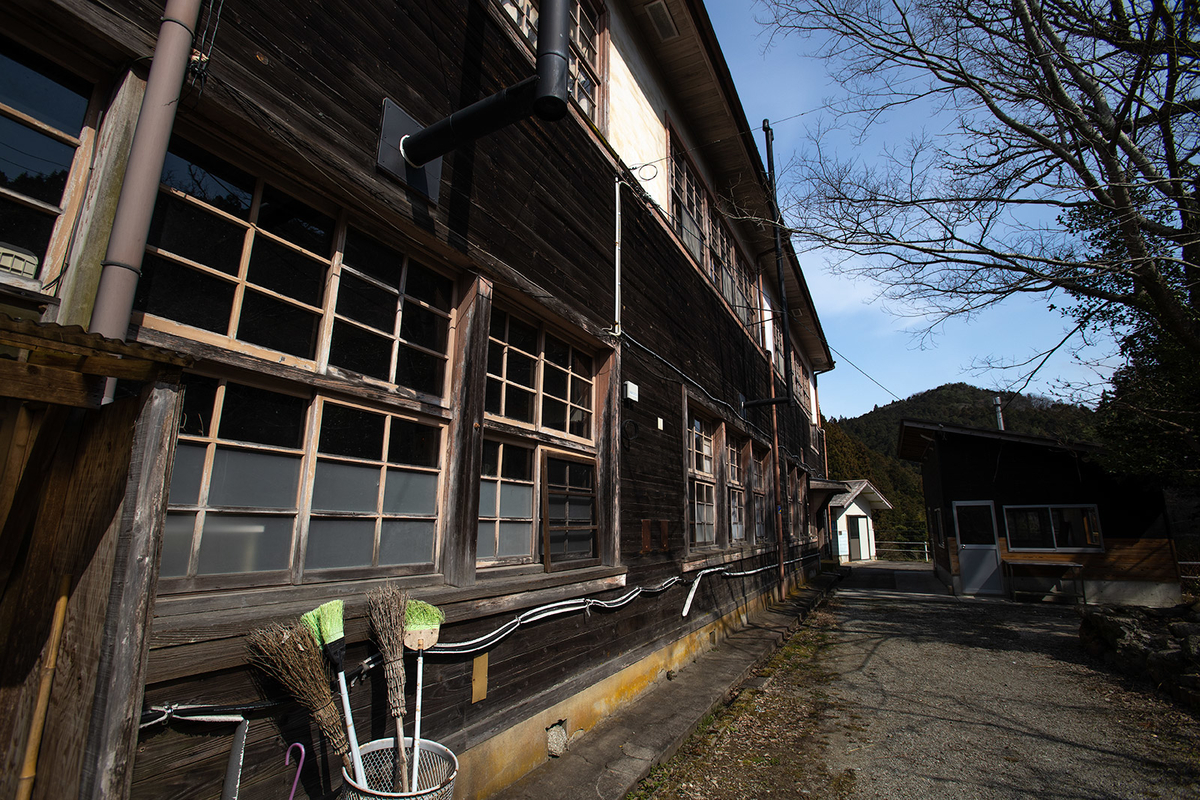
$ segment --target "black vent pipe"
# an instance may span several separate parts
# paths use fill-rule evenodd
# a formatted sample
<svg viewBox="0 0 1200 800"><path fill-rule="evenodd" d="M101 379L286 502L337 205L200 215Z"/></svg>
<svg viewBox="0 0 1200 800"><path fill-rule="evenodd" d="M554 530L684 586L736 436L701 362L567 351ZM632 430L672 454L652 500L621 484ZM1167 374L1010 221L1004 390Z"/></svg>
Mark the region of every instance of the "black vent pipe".
<svg viewBox="0 0 1200 800"><path fill-rule="evenodd" d="M404 136L400 143L401 156L413 167L419 167L467 143L534 115L548 121L556 121L566 116L568 104L570 21L570 0L541 0L538 29L536 74L491 96L464 108L414 134Z"/></svg>

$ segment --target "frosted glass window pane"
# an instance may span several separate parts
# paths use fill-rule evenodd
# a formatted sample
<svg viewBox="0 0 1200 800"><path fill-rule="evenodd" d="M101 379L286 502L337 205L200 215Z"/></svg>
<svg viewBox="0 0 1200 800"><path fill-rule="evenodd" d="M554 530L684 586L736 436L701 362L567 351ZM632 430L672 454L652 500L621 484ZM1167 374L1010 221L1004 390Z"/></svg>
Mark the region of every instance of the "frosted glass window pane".
<svg viewBox="0 0 1200 800"><path fill-rule="evenodd" d="M495 522L482 522L478 524L477 545L477 558L481 559L486 558L491 558L496 555L495 526Z"/></svg>
<svg viewBox="0 0 1200 800"><path fill-rule="evenodd" d="M206 451L206 446L189 445L182 443L177 444L168 503L175 505L194 505L198 503L200 487Z"/></svg>
<svg viewBox="0 0 1200 800"><path fill-rule="evenodd" d="M532 510L533 490L531 486L515 484L503 484L500 491L500 517L532 517Z"/></svg>
<svg viewBox="0 0 1200 800"><path fill-rule="evenodd" d="M499 532L499 556L503 557L514 556L526 556L530 554L532 523L501 522Z"/></svg>
<svg viewBox="0 0 1200 800"><path fill-rule="evenodd" d="M313 491L313 510L376 512L380 469L374 467L321 461L317 465Z"/></svg>
<svg viewBox="0 0 1200 800"><path fill-rule="evenodd" d="M496 500L497 494L495 481L481 480L480 487L480 517L492 517L496 515Z"/></svg>
<svg viewBox="0 0 1200 800"><path fill-rule="evenodd" d="M309 525L308 541L305 559L305 568L311 570L365 566L371 566L374 546L375 523L373 519L362 520L322 519L312 518Z"/></svg>
<svg viewBox="0 0 1200 800"><path fill-rule="evenodd" d="M289 565L294 518L256 515L235 516L209 513L205 520L199 554L198 574L239 573L281 569L286 569Z"/></svg>
<svg viewBox="0 0 1200 800"><path fill-rule="evenodd" d="M300 457L224 449L218 449L215 455L208 502L213 506L261 508L294 509L296 505L296 492L300 466Z"/></svg>
<svg viewBox="0 0 1200 800"><path fill-rule="evenodd" d="M382 527L379 561L379 565L388 565L422 563L431 563L433 559L433 547L436 524L433 520L383 520Z"/></svg>
<svg viewBox="0 0 1200 800"><path fill-rule="evenodd" d="M160 576L165 577L186 576L196 514L168 514L165 521L164 534L160 566Z"/></svg>
<svg viewBox="0 0 1200 800"><path fill-rule="evenodd" d="M410 472L388 469L384 498L384 513L433 516L436 512L437 494L437 482L438 478L436 474Z"/></svg>

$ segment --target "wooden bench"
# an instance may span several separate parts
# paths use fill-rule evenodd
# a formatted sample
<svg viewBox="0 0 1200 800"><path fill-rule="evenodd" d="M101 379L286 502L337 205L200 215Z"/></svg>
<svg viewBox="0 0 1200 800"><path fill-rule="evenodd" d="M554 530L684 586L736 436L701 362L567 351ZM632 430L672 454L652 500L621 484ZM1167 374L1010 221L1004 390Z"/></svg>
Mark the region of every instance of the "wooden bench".
<svg viewBox="0 0 1200 800"><path fill-rule="evenodd" d="M1086 606L1086 589L1082 574L1083 563L1042 560L1028 560L1010 559L1004 558L1002 562L1002 567L1009 586L1011 599L1016 600L1017 595L1038 595L1044 597L1046 593L1035 591L1016 590L1014 581L1016 568L1050 568L1066 570L1070 570L1075 588L1073 598L1076 603L1082 603Z"/></svg>

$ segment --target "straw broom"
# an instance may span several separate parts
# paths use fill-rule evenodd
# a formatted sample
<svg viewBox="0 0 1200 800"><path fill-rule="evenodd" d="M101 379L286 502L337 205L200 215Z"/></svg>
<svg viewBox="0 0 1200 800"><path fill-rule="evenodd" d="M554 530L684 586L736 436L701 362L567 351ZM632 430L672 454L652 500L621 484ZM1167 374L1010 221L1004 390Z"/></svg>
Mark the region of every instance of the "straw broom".
<svg viewBox="0 0 1200 800"><path fill-rule="evenodd" d="M391 584L387 584L367 594L368 610L378 647L383 658L390 710L395 722L395 753L392 792L403 792L409 783L407 757L404 746L403 719L406 712L404 653L404 618L408 601L407 594Z"/></svg>
<svg viewBox="0 0 1200 800"><path fill-rule="evenodd" d="M321 648L305 625L296 622L289 625L277 623L250 632L246 638L250 661L283 685L302 706L309 710L332 749L340 756L347 771L353 769L348 742L331 688L331 680Z"/></svg>

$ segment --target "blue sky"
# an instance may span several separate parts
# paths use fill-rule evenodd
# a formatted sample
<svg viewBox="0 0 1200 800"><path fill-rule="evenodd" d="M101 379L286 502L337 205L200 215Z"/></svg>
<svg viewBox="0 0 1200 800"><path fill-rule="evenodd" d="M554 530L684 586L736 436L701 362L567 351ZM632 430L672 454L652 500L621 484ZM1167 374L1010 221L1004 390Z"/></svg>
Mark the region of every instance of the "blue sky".
<svg viewBox="0 0 1200 800"><path fill-rule="evenodd" d="M924 349L912 334L923 326L922 320L893 315L874 299L881 287L829 274L821 253L801 254L801 261L826 337L835 350L836 370L820 376L818 386L822 412L826 417L854 417L897 399L950 382L959 381L989 389L1008 388L1023 378L1014 370L979 371L971 366L983 360L1023 361L1058 342L1069 326L1060 314L1048 310L1046 298L1009 301L970 321L950 321ZM838 86L829 84L822 62L804 55L814 44L797 38L776 39L767 50L768 34L755 18L765 16L753 0L711 0L706 4L752 129L758 132L763 118L773 120L776 166L785 165L805 144L806 125L818 115L811 113L790 120L799 113L817 111L825 98L838 92ZM1052 386L1062 380L1077 382L1096 378L1093 370L1076 361L1064 350L1056 354L1025 391L1050 395ZM901 117L884 128L903 136L913 125ZM756 142L766 164L763 136L757 132Z"/></svg>

